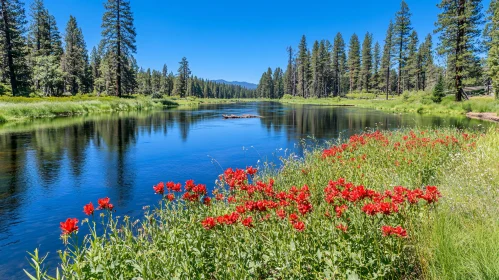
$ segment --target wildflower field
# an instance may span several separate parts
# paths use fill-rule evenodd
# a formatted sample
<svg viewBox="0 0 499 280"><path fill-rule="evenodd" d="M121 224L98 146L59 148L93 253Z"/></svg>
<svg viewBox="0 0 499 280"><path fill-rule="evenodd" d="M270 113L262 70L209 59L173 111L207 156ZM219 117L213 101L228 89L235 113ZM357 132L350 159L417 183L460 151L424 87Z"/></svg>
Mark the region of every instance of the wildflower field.
<svg viewBox="0 0 499 280"><path fill-rule="evenodd" d="M129 217L117 218L113 216L114 207L108 198L96 199L96 204L82 205L83 211L61 222L61 238L67 248L60 253L60 265L50 277L43 263L43 253L31 252L32 268L25 271L33 279L333 279L499 279L499 161L499 130L493 128L486 131L463 131L452 128L438 130L424 130L374 131L331 142L327 148L309 149L302 159L283 158L282 167L277 170L261 167L230 168L220 175L214 186L186 179L185 183L165 181L151 187L151 195L157 195L159 204L146 209L143 217L137 220ZM80 227L90 227L90 234L81 237Z"/></svg>

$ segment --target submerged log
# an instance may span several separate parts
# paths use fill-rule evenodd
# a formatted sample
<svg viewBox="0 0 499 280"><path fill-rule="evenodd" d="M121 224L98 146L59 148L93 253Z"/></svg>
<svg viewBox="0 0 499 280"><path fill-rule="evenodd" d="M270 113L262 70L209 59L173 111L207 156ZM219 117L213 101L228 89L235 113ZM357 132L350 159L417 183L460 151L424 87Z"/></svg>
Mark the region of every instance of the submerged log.
<svg viewBox="0 0 499 280"><path fill-rule="evenodd" d="M243 115L235 115L231 114L233 115L222 115L224 119L233 119L250 118L262 118L261 116L245 114Z"/></svg>

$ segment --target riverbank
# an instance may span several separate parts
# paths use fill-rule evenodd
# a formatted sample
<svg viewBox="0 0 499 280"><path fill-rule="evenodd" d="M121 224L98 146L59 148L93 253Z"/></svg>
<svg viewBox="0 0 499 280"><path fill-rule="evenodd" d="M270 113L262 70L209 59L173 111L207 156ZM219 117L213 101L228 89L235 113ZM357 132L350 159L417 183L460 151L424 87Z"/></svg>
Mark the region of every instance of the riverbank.
<svg viewBox="0 0 499 280"><path fill-rule="evenodd" d="M64 253L60 273L67 278L81 279L94 278L141 277L147 279L177 278L196 279L208 277L227 279L355 278L418 279L499 279L499 239L499 223L495 215L499 212L499 167L496 162L499 155L499 130L493 129L486 131L460 131L450 128L416 131L405 130L368 133L332 142L326 150L318 147L310 149L301 160L291 156L283 161L284 166L278 170L262 168L258 171L251 168L239 170L228 169L220 178L218 187L206 197L208 187L189 181L185 184L165 183L154 187L161 205L147 211L142 219L114 218L109 210L98 211L87 206L88 222L80 211L73 215L84 223L64 222L67 241L83 240L82 232L78 234L74 225L92 228L83 248L74 251L70 244ZM94 204L106 209L112 208L109 201L95 198ZM99 234L104 226L107 234Z"/></svg>
<svg viewBox="0 0 499 280"><path fill-rule="evenodd" d="M431 94L423 92L415 92L413 93L406 93L400 96L390 96L388 101L383 95L365 94L349 95L345 98L336 97L334 98L309 98L291 97L280 99L279 102L290 104L310 104L321 105L344 106L353 106L393 112L426 114L449 115L465 115L470 112L479 113L499 113L499 101L490 96L482 97L473 97L469 100L461 102L455 102L453 96L444 97L441 103L434 103L431 99Z"/></svg>
<svg viewBox="0 0 499 280"><path fill-rule="evenodd" d="M151 110L157 108L162 108L162 104L154 101L149 98L139 96L127 98L105 97L92 97L84 96L44 98L7 97L0 98L0 122L23 121L42 118L51 118L65 116L73 116L96 113Z"/></svg>

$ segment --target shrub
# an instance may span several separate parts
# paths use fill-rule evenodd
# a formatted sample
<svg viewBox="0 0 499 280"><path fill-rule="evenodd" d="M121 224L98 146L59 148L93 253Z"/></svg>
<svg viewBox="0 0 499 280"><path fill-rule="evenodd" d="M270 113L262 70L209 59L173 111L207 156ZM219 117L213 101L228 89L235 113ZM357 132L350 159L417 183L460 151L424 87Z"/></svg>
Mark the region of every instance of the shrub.
<svg viewBox="0 0 499 280"><path fill-rule="evenodd" d="M438 103L440 103L441 102L443 97L445 97L444 86L444 82L442 74L440 74L438 78L437 82L433 90L432 97L433 102Z"/></svg>

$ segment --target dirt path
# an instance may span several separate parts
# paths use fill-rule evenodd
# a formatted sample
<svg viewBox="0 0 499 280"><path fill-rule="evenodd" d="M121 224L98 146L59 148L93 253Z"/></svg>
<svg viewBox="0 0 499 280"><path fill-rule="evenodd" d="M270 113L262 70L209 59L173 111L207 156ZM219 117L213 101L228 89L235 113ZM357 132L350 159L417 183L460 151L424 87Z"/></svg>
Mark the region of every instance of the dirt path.
<svg viewBox="0 0 499 280"><path fill-rule="evenodd" d="M470 112L465 115L469 118L484 120L495 122L499 122L499 116L495 113L478 113Z"/></svg>

